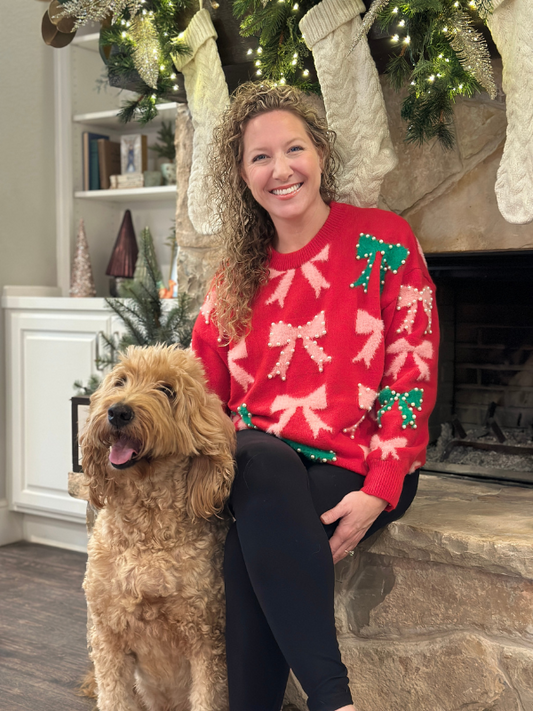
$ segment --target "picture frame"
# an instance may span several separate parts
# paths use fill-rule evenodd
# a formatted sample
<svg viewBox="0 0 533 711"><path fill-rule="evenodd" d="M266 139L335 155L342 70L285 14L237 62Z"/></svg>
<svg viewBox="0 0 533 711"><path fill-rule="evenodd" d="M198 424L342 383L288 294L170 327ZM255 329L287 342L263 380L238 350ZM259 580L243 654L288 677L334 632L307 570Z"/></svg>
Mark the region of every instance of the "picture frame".
<svg viewBox="0 0 533 711"><path fill-rule="evenodd" d="M122 175L127 175L133 173L138 173L142 174L147 168L148 157L147 136L140 134L121 135L121 171Z"/></svg>
<svg viewBox="0 0 533 711"><path fill-rule="evenodd" d="M89 413L90 396L75 396L71 398L72 457L72 471L78 473L83 471L82 464L81 449L79 443L79 435L83 429L87 421Z"/></svg>

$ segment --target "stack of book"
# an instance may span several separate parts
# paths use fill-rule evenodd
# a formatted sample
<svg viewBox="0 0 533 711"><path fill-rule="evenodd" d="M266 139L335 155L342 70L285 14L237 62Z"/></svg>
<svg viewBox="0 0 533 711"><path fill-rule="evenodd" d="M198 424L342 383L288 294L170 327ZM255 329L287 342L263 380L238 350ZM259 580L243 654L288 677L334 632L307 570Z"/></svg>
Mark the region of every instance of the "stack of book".
<svg viewBox="0 0 533 711"><path fill-rule="evenodd" d="M115 188L143 187L143 173L147 166L147 138L139 134L123 136L120 143L110 140L109 136L88 132L83 132L83 190L105 190Z"/></svg>

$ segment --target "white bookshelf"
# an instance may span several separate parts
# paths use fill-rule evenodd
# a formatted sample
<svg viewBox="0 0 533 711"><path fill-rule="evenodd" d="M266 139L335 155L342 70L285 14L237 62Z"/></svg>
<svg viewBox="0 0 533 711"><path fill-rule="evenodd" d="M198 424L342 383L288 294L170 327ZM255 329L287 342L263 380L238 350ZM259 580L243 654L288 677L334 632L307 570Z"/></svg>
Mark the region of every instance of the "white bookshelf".
<svg viewBox="0 0 533 711"><path fill-rule="evenodd" d="M125 210L130 208L137 237L145 226L150 226L159 262L163 266L170 262L170 249L166 243L175 218L176 186L165 186L148 188L83 191L83 166L82 135L85 130L106 135L113 141L120 141L120 135L138 133L147 135L149 147L157 141L156 134L163 120L174 121L177 104L171 102L158 105L159 116L144 127L137 122L123 124L117 119L122 102L135 95L130 92L97 84L106 71L99 52L99 35L96 31L76 35L70 46L54 53L55 73L55 107L57 250L58 281L63 297L69 292L71 264L79 219L84 219L95 282L98 296L107 296L109 280L105 272ZM153 151L148 150L148 170L157 170L160 162Z"/></svg>
<svg viewBox="0 0 533 711"><path fill-rule="evenodd" d="M117 131L117 127L122 127L124 133L132 132L132 125L136 133L143 128L136 123L131 123L127 125L120 123L118 119L118 109L86 113L82 114L77 114L73 116L73 122L83 124L104 130ZM158 115L150 124L150 131L155 127L160 128L162 121L174 120L177 104L174 102L167 103L158 105Z"/></svg>
<svg viewBox="0 0 533 711"><path fill-rule="evenodd" d="M75 191L74 198L95 201L116 202L165 201L175 198L176 190L176 185L169 185L167 186L143 188L123 189L96 190L88 191Z"/></svg>

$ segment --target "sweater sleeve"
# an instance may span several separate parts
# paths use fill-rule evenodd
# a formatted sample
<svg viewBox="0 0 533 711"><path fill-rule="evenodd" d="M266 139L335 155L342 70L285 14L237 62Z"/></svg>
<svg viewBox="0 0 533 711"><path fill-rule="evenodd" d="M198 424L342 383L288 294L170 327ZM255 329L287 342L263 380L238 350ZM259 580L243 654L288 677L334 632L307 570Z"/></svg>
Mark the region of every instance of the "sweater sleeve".
<svg viewBox="0 0 533 711"><path fill-rule="evenodd" d="M226 409L230 395L230 377L227 358L228 346L221 346L218 340L218 331L211 322L209 317L210 311L210 296L208 295L193 328L191 347L194 354L200 359L203 364L209 388L219 397Z"/></svg>
<svg viewBox="0 0 533 711"><path fill-rule="evenodd" d="M216 44L217 34L208 11L204 8L194 15L183 35L183 40L192 51L188 55L173 55L173 60L177 69L183 73L188 104L191 114L194 129L192 166L188 190L189 217L196 231L202 234L212 234L219 230L215 218L205 200L209 153L213 128L229 102L229 94Z"/></svg>
<svg viewBox="0 0 533 711"><path fill-rule="evenodd" d="M339 178L339 201L362 207L372 207L377 204L383 177L395 167L397 160L389 133L387 116L378 73L365 36L360 40L353 51L349 54L353 40L362 22L359 14L365 11L363 0L323 0L303 17L299 24L306 44L312 51L325 104L328 126L337 133L336 148L343 163L343 171Z"/></svg>
<svg viewBox="0 0 533 711"><path fill-rule="evenodd" d="M383 308L382 317L384 325L385 353L384 374L376 402L377 416L377 430L370 440L370 449L367 459L368 471L363 489L368 494L380 497L388 502L387 511L396 507L401 492L405 475L414 471L425 463L425 452L428 442L428 420L436 400L439 334L433 284L426 269L422 256L416 254L418 266L404 273L398 296Z"/></svg>

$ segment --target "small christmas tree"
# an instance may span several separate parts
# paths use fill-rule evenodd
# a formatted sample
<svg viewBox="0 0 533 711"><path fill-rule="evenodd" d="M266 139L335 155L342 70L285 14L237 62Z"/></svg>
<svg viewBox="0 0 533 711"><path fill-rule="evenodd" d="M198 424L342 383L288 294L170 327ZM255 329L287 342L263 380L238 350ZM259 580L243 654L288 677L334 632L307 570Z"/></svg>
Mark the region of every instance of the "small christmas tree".
<svg viewBox="0 0 533 711"><path fill-rule="evenodd" d="M142 230L140 241L141 241L141 246L133 277L134 282L141 283L146 285L150 284L151 277L150 273L154 275L159 289L163 288L163 278L158 264L153 240L150 229L147 227Z"/></svg>
<svg viewBox="0 0 533 711"><path fill-rule="evenodd" d="M78 298L92 297L96 297L96 292L91 265L87 240L83 219L80 219L77 237L76 250L72 268L71 277L70 296Z"/></svg>

